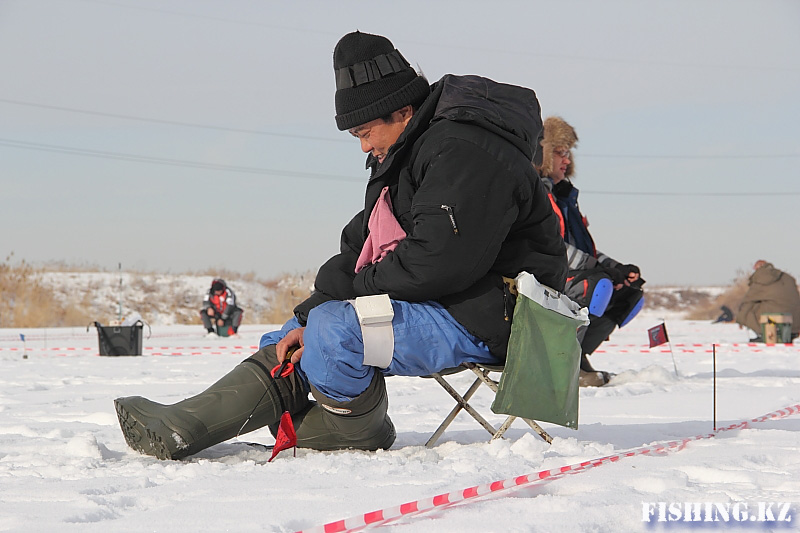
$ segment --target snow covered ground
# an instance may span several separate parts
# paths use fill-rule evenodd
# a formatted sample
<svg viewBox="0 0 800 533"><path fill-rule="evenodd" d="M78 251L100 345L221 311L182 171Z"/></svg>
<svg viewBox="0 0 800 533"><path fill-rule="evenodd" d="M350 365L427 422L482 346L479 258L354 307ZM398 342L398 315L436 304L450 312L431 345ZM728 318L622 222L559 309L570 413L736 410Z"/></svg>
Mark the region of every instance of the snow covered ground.
<svg viewBox="0 0 800 533"><path fill-rule="evenodd" d="M416 378L389 378L390 412L399 434L393 449L376 453L284 451L270 464L268 451L229 441L183 461L160 461L128 450L117 423L111 400L119 396L142 395L169 404L200 391L252 352L267 326L242 325L240 339L206 340L199 326L154 326L141 357L98 357L96 329L0 330L0 531L135 532L145 531L297 531L442 494L638 449L647 445L713 433L712 343L717 343L717 427L723 427L800 403L800 345L748 345L749 332L734 325L687 321L671 315L666 320L678 376L667 345L649 350L646 329L659 323L664 314L647 311L611 338L592 359L594 366L618 373L607 387L581 390L579 431L543 424L555 439L549 447L518 420L503 441L487 443L488 434L466 415L461 414L434 449L423 445L453 403L433 381ZM681 450L636 455L552 480L412 516L383 527L387 531L543 531L547 532L681 530L701 525L706 530L796 528L800 515L800 415L766 421L691 442ZM746 503L755 521L658 522L658 502ZM246 434L246 441L273 443L268 430ZM790 502L790 522L779 522L779 502ZM756 515L760 501L769 505L776 522L761 522L771 514ZM491 400L480 391L474 403L487 407ZM467 388L468 374L453 377L460 388ZM653 522L643 522L643 509L651 505Z"/></svg>

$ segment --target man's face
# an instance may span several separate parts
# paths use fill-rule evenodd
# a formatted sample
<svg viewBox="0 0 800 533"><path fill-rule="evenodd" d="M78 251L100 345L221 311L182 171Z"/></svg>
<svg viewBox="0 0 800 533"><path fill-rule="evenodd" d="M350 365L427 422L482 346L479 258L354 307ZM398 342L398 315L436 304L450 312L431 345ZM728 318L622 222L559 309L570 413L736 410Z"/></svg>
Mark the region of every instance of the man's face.
<svg viewBox="0 0 800 533"><path fill-rule="evenodd" d="M360 140L362 152L370 153L377 159L379 163L383 162L390 148L397 140L401 135L413 114L411 106L407 106L402 109L392 113L388 122L381 118L373 120L365 124L356 127L349 130L349 133Z"/></svg>
<svg viewBox="0 0 800 533"><path fill-rule="evenodd" d="M553 151L552 158L553 160L551 173L549 177L552 179L554 184L556 184L565 179L567 168L571 162L570 158L571 156L570 151L563 147L556 147Z"/></svg>

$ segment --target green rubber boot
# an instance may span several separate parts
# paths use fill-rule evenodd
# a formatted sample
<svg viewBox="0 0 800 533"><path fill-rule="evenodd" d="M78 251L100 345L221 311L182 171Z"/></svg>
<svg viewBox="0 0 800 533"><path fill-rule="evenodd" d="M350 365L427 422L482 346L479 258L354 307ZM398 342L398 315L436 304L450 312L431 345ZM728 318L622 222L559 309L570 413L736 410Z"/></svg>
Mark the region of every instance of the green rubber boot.
<svg viewBox="0 0 800 533"><path fill-rule="evenodd" d="M339 402L329 399L312 386L311 393L318 402L312 402L302 411L293 415L298 447L307 448L324 451L346 449L355 449L373 451L379 449L388 449L394 442L396 434L392 421L387 414L388 402L383 374L376 370L369 387L359 396L349 401ZM270 427L274 434L277 428L276 424Z"/></svg>
<svg viewBox="0 0 800 533"><path fill-rule="evenodd" d="M309 403L308 392L300 378L293 373L284 378L273 379L269 371L278 364L274 345L266 347L244 361L202 393L172 405L163 405L139 396L119 398L115 400L116 411L127 445L141 453L165 460L182 458L234 437L277 422L285 409L294 414L303 411Z"/></svg>

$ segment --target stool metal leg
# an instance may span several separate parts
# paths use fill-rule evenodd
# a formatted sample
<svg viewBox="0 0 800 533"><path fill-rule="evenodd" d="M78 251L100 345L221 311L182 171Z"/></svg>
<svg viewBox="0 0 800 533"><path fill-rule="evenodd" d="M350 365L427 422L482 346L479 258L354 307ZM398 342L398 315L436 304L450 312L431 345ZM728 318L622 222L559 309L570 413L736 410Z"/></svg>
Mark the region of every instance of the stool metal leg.
<svg viewBox="0 0 800 533"><path fill-rule="evenodd" d="M477 377L487 385L496 394L498 390L498 383L488 377L490 371L480 367L474 363L468 362L463 364L475 373ZM522 418L539 436L549 444L552 444L552 437L536 422L530 419ZM516 417L510 416L501 427L493 436L493 440L501 437L512 423Z"/></svg>
<svg viewBox="0 0 800 533"><path fill-rule="evenodd" d="M460 395L439 373L431 375L455 400L457 404L451 411L439 427L426 443L426 447L432 447L461 410L465 410L493 436L497 433L493 426L488 422L473 408L469 405L468 401L478 389L481 383L481 379L476 379L464 395Z"/></svg>

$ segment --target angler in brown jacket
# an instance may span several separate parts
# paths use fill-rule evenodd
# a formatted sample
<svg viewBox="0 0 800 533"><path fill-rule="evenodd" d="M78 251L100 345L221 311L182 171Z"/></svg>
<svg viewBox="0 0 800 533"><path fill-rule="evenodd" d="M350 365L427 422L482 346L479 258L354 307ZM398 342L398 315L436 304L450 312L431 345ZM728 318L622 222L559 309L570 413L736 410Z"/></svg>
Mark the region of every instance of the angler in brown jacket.
<svg viewBox="0 0 800 533"><path fill-rule="evenodd" d="M770 263L760 259L754 265L754 271L748 280L749 287L739 307L735 318L736 322L755 331L760 338L761 325L759 321L762 313L792 313L792 338L796 337L800 331L800 295L795 278L788 274L776 268Z"/></svg>

